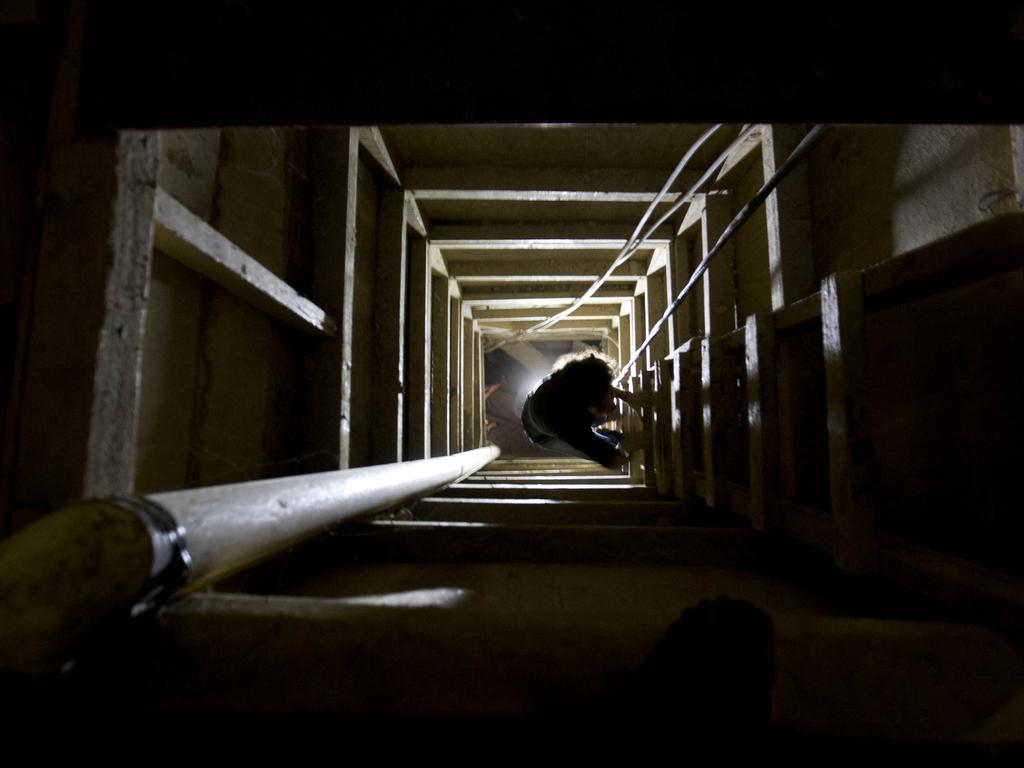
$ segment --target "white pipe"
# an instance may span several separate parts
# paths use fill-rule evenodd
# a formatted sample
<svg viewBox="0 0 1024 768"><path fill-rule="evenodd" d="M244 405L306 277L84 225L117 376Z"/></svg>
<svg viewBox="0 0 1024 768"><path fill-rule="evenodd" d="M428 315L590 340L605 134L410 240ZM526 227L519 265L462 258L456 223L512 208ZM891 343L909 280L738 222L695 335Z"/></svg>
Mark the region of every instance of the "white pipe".
<svg viewBox="0 0 1024 768"><path fill-rule="evenodd" d="M490 446L447 456L400 463L156 494L146 497L170 513L185 530L185 539L192 561L189 585L199 586L273 555L327 530L344 521L373 514L434 492L475 472L500 455L500 448Z"/></svg>

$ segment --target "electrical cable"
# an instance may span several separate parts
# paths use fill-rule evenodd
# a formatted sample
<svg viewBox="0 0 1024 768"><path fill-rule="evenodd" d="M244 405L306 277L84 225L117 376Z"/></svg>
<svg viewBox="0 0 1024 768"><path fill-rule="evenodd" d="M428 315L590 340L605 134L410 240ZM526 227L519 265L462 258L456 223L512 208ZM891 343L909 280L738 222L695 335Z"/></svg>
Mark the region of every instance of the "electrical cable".
<svg viewBox="0 0 1024 768"><path fill-rule="evenodd" d="M736 215L713 246L694 270L686 284L650 331L646 338L623 367L612 384L618 385L626 374L637 362L668 320L681 305L699 279L707 269L710 262L739 229L753 214L775 188L793 169L820 141L827 130L827 126L818 124L804 137L783 164L740 211Z"/></svg>

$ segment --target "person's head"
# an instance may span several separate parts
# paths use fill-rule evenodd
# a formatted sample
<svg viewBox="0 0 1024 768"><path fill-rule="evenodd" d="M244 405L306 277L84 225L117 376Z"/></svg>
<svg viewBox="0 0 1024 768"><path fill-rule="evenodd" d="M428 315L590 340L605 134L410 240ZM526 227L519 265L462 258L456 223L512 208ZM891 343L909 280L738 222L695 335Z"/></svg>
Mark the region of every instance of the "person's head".
<svg viewBox="0 0 1024 768"><path fill-rule="evenodd" d="M599 409L608 405L609 396L617 365L613 359L597 350L588 349L561 356L552 368L552 373L558 373L569 386L578 393L588 408Z"/></svg>

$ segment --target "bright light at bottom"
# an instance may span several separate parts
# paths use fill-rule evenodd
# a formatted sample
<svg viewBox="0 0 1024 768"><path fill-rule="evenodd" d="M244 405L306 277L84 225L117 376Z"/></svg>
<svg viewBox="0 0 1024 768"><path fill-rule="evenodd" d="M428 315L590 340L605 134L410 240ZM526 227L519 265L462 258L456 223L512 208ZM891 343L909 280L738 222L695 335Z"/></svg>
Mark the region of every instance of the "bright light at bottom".
<svg viewBox="0 0 1024 768"><path fill-rule="evenodd" d="M346 605L361 606L415 608L433 607L438 608L454 608L467 600L472 593L468 590L457 588L432 588L346 598L340 598L336 602Z"/></svg>

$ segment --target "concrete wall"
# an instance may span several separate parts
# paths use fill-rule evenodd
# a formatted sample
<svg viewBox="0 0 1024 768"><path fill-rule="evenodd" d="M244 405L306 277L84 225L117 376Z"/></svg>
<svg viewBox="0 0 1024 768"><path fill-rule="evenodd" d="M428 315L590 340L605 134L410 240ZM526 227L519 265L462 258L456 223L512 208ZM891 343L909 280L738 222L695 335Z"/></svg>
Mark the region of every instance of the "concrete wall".
<svg viewBox="0 0 1024 768"><path fill-rule="evenodd" d="M985 194L1014 185L1009 130L1006 126L873 126L833 128L809 158L815 270L818 280L838 270L865 267L976 223L991 215L978 209Z"/></svg>

